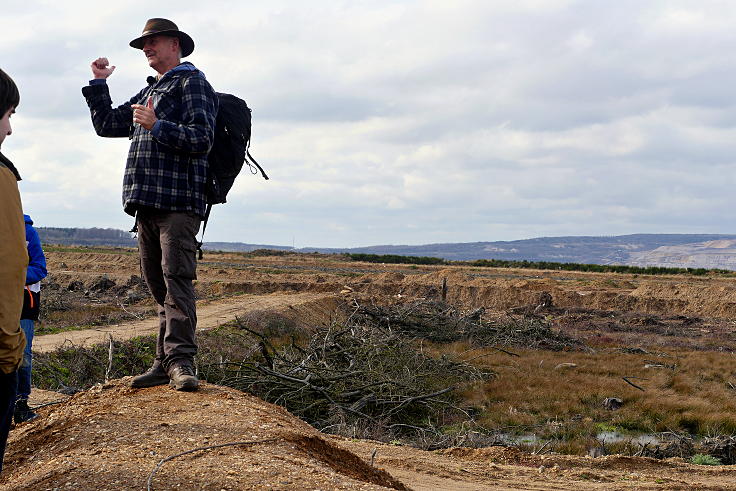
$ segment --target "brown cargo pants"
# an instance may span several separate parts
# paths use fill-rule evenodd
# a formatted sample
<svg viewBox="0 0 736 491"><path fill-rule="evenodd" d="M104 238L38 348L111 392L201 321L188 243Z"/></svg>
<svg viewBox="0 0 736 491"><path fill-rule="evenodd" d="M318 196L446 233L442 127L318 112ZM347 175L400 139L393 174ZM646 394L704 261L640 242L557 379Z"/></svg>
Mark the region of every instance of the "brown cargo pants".
<svg viewBox="0 0 736 491"><path fill-rule="evenodd" d="M192 280L196 279L196 235L199 229L201 219L197 214L182 212L162 212L151 210L139 210L136 217L141 269L142 274L158 306L159 324L157 343L156 360L167 370L176 363L192 364L197 350L195 331L197 322L194 290Z"/></svg>

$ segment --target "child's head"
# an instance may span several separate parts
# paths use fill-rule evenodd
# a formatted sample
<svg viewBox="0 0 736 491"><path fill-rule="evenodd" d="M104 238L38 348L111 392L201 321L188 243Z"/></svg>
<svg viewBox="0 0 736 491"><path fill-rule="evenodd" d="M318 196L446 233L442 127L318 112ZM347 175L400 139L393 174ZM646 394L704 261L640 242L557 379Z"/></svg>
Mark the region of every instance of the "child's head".
<svg viewBox="0 0 736 491"><path fill-rule="evenodd" d="M18 106L20 99L18 88L12 79L0 68L0 146L6 137L12 133L9 119L11 114L15 112L15 108Z"/></svg>

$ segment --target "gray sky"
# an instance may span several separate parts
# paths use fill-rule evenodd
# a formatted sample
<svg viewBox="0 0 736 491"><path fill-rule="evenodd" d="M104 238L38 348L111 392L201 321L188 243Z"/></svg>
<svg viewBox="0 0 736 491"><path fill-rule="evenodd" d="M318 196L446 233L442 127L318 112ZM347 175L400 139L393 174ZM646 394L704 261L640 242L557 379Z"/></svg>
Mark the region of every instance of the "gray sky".
<svg viewBox="0 0 736 491"><path fill-rule="evenodd" d="M115 4L79 1L4 0L0 67L13 76L21 89L21 104L13 118L14 134L6 139L2 150L21 169L24 206L39 226L131 228L133 220L121 211L121 184L128 139L100 139L93 131L80 87L89 81L91 60L106 55L117 68L109 82L114 103L122 103L141 89L151 71L140 51L127 47L149 17L170 17L197 42L190 60L203 71L216 90L240 95L254 109L252 152L273 179L241 174L226 204L215 207L205 239L325 247L504 240L561 235L613 235L631 233L734 233L736 126L733 91L736 86L736 3L727 1L491 0L416 1L358 0L207 2L132 0Z"/></svg>

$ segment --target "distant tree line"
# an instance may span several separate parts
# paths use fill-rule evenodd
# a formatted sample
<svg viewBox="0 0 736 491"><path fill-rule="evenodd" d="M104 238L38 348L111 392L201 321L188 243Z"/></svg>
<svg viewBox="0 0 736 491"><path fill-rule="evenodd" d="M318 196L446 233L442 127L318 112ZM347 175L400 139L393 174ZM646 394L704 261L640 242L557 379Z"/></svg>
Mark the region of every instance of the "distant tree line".
<svg viewBox="0 0 736 491"><path fill-rule="evenodd" d="M469 262L462 262L464 264L481 267L491 267L512 268L558 270L591 272L614 273L643 274L648 275L675 275L680 274L697 275L720 274L733 274L733 271L721 269L691 268L685 268L650 266L643 267L624 265L607 265L593 264L565 263L541 261L529 261L525 260L519 261L501 260L493 259L487 260L483 259Z"/></svg>
<svg viewBox="0 0 736 491"><path fill-rule="evenodd" d="M435 257L417 256L385 255L358 253L349 253L350 260L377 263L411 264L433 265L442 264L448 264L451 262L444 259Z"/></svg>
<svg viewBox="0 0 736 491"><path fill-rule="evenodd" d="M50 245L98 245L121 246L133 246L137 243L132 237L130 232L111 228L68 228L38 227L37 230L42 243Z"/></svg>
<svg viewBox="0 0 736 491"><path fill-rule="evenodd" d="M496 268L510 268L571 271L655 275L710 275L714 274L723 275L734 275L733 271L721 269L689 268L684 268L649 266L645 267L622 265L611 265L566 263L542 261L485 259L470 261L452 261L434 257L388 255L366 254L348 254L351 260L376 263L438 265L454 266L459 265Z"/></svg>

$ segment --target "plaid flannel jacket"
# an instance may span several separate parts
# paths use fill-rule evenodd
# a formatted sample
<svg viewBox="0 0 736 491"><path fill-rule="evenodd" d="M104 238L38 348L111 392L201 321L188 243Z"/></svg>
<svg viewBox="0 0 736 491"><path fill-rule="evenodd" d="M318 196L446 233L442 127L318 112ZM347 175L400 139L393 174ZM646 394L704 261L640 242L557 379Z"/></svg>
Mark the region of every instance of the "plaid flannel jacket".
<svg viewBox="0 0 736 491"><path fill-rule="evenodd" d="M207 156L213 142L218 103L216 94L201 72L190 63L185 62L166 73L158 81L148 78L153 82L124 104L113 109L108 87L106 83L91 84L81 89L90 109L93 125L98 135L105 137L129 137L131 141L123 183L123 207L128 214L134 215L138 205L165 211L189 211L204 217L206 205L206 183L208 167ZM132 104L146 104L149 97L153 97L153 105L158 121L150 131L132 123Z"/></svg>

